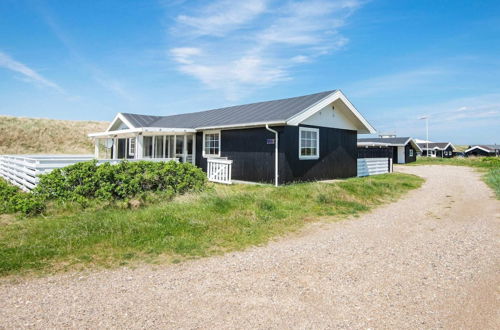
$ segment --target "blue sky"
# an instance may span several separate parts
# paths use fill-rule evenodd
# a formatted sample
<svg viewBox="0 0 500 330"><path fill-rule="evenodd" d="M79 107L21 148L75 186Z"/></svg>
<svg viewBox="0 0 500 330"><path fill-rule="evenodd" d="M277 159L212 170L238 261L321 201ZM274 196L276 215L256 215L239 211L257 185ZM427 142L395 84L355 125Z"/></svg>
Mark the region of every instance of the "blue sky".
<svg viewBox="0 0 500 330"><path fill-rule="evenodd" d="M500 1L469 1L341 0L283 1L261 0L231 1L124 1L38 1L4 0L0 2L0 114L61 119L111 120L118 111L160 115L188 112L265 100L289 97L340 88L379 131L425 138L425 125L417 119L423 115L430 115L430 140L451 141L457 144L500 143Z"/></svg>

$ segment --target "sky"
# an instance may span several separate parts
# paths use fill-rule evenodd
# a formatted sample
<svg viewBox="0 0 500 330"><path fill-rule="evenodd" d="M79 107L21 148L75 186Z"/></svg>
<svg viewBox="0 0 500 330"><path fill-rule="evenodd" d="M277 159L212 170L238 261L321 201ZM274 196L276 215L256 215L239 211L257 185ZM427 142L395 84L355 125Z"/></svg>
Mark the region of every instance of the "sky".
<svg viewBox="0 0 500 330"><path fill-rule="evenodd" d="M117 112L163 115L191 112L233 105L298 96L339 88L379 132L425 139L425 122L420 117L429 116L429 140L434 141L450 141L456 144L500 144L500 1L422 0L333 0L289 1L257 0L235 1L226 0L204 1L160 0L47 1L0 0L0 114L7 115L61 119L111 121Z"/></svg>

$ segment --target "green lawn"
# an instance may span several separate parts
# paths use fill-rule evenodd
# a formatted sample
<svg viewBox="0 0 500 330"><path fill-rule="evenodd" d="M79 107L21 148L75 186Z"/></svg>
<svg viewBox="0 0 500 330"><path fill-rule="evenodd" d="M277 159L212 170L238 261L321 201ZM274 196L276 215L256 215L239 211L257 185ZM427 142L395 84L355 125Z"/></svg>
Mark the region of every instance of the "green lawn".
<svg viewBox="0 0 500 330"><path fill-rule="evenodd" d="M483 179L495 192L498 199L500 199L500 157L471 157L465 158L463 157L449 158L418 157L416 162L407 164L408 165L431 165L436 164L445 165L468 166L473 167L484 173Z"/></svg>
<svg viewBox="0 0 500 330"><path fill-rule="evenodd" d="M403 174L391 174L364 178L355 178L333 183L309 183L288 185L276 188L269 185L235 185L231 186L213 185L206 192L181 196L171 201L160 202L134 210L110 207L99 210L62 211L54 214L29 218L0 216L0 275L43 273L95 267L111 267L142 262L154 263L163 262L178 262L185 259L206 256L266 243L273 238L298 229L309 221L335 221L367 211L380 204L395 200L408 191L419 187L424 180L415 176Z"/></svg>

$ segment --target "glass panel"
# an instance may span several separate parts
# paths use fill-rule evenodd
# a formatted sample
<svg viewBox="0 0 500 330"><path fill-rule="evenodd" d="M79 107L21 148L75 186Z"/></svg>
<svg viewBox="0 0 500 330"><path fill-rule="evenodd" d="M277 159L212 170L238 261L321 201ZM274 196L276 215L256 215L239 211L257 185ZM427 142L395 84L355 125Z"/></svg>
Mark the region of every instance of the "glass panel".
<svg viewBox="0 0 500 330"><path fill-rule="evenodd" d="M168 154L168 158L175 158L174 149L174 136L168 136L167 138L169 141L167 148L168 148L167 152Z"/></svg>
<svg viewBox="0 0 500 330"><path fill-rule="evenodd" d="M187 153L190 155L192 155L193 147L193 137L192 135L188 135L187 138Z"/></svg>
<svg viewBox="0 0 500 330"><path fill-rule="evenodd" d="M98 159L111 159L112 157L112 153L113 139L99 139L98 142Z"/></svg>
<svg viewBox="0 0 500 330"><path fill-rule="evenodd" d="M152 141L153 143L153 137L149 136L144 136L143 139L143 152L144 158L152 158L153 150Z"/></svg>
<svg viewBox="0 0 500 330"><path fill-rule="evenodd" d="M177 135L176 138L176 153L178 156L182 155L183 151L183 144L184 136L180 135Z"/></svg>
<svg viewBox="0 0 500 330"><path fill-rule="evenodd" d="M157 158L164 158L163 150L164 148L163 140L163 136L155 136L155 153L154 157Z"/></svg>

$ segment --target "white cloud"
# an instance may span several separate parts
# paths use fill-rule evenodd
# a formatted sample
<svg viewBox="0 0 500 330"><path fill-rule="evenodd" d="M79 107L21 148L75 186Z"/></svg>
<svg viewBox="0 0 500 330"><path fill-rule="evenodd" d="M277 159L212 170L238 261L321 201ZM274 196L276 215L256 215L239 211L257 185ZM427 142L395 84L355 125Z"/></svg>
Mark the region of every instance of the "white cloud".
<svg viewBox="0 0 500 330"><path fill-rule="evenodd" d="M219 0L201 9L197 15L179 15L176 20L181 24L190 28L188 32L201 36L207 35L222 36L235 29L239 28L243 25L251 21L266 10L266 0L249 0L241 1Z"/></svg>
<svg viewBox="0 0 500 330"><path fill-rule="evenodd" d="M317 57L326 55L344 46L348 41L338 30L345 25L345 19L361 6L359 1L350 0L328 1L321 0L311 1L271 2L260 0L236 2L221 0L197 10L197 14L177 16L176 25L171 31L174 46L168 52L180 71L195 78L211 89L221 90L229 98L237 98L239 94L247 93L255 88L261 88L277 82L292 78L294 67L313 62Z"/></svg>
<svg viewBox="0 0 500 330"><path fill-rule="evenodd" d="M63 89L58 85L42 76L34 70L24 64L13 59L8 55L0 51L0 66L10 70L21 74L30 81L53 89L59 92L64 93Z"/></svg>

